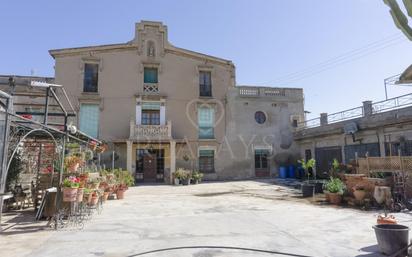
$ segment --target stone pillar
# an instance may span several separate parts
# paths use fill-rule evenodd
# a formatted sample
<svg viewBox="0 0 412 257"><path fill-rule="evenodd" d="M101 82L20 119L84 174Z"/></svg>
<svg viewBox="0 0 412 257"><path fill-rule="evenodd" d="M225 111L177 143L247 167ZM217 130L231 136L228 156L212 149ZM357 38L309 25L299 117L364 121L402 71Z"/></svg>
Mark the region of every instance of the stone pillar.
<svg viewBox="0 0 412 257"><path fill-rule="evenodd" d="M172 177L173 179L173 174L176 170L176 141L172 140L170 142L170 171L169 178L167 178L170 184L173 184Z"/></svg>
<svg viewBox="0 0 412 257"><path fill-rule="evenodd" d="M377 131L377 135L379 142L380 151L380 155L381 157L385 157L386 156L385 149L385 141L384 130L383 128L379 128Z"/></svg>
<svg viewBox="0 0 412 257"><path fill-rule="evenodd" d="M133 141L129 140L126 141L127 147L127 170L133 174L134 174L134 170L132 170L132 153Z"/></svg>
<svg viewBox="0 0 412 257"><path fill-rule="evenodd" d="M321 126L329 124L328 123L328 114L326 113L321 113L320 116L320 124Z"/></svg>
<svg viewBox="0 0 412 257"><path fill-rule="evenodd" d="M363 104L363 116L371 116L373 114L372 101L364 101Z"/></svg>

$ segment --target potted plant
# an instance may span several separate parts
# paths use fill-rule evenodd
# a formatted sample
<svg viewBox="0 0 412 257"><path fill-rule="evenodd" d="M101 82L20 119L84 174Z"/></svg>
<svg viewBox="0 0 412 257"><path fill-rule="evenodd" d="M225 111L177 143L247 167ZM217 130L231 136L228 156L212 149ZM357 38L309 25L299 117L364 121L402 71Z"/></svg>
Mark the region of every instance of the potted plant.
<svg viewBox="0 0 412 257"><path fill-rule="evenodd" d="M192 179L194 183L195 184L199 184L197 183L201 182L202 179L204 174L196 170L192 172Z"/></svg>
<svg viewBox="0 0 412 257"><path fill-rule="evenodd" d="M91 189L98 189L100 184L100 180L101 181L99 177L94 177L96 178L92 178L88 180L88 187Z"/></svg>
<svg viewBox="0 0 412 257"><path fill-rule="evenodd" d="M92 193L91 194L91 199L89 203L93 206L97 204L99 199L98 193L95 191Z"/></svg>
<svg viewBox="0 0 412 257"><path fill-rule="evenodd" d="M328 197L330 203L335 204L340 204L342 200L342 196L345 189L345 186L343 182L338 178L330 178L330 180L325 184L325 188L327 191L327 199Z"/></svg>
<svg viewBox="0 0 412 257"><path fill-rule="evenodd" d="M357 186L353 187L353 194L354 196L357 201L361 201L365 198L366 192L365 187L362 185L355 185Z"/></svg>
<svg viewBox="0 0 412 257"><path fill-rule="evenodd" d="M192 175L191 171L187 170L184 170L183 177L182 176L182 181L183 185L190 185L191 179L192 179Z"/></svg>
<svg viewBox="0 0 412 257"><path fill-rule="evenodd" d="M174 185L179 185L181 181L183 181L185 171L183 170L185 169L180 168L178 169L173 173L174 181Z"/></svg>
<svg viewBox="0 0 412 257"><path fill-rule="evenodd" d="M128 187L134 185L134 179L130 172L126 170L118 169L114 170L114 172L116 179L117 183L116 190L116 195L117 199L124 199L124 194Z"/></svg>
<svg viewBox="0 0 412 257"><path fill-rule="evenodd" d="M88 188L84 188L83 193L83 199L85 199L85 202L90 204L92 196L93 190L92 190Z"/></svg>
<svg viewBox="0 0 412 257"><path fill-rule="evenodd" d="M90 141L88 147L89 145L90 150L95 151L97 147L97 142L93 140Z"/></svg>
<svg viewBox="0 0 412 257"><path fill-rule="evenodd" d="M306 161L303 159L298 161L301 165L301 166L305 171L307 175L307 181L303 182L301 186L302 192L303 197L309 197L314 195L315 186L314 184L310 182L310 174L309 169L313 169L316 163L316 162L313 158Z"/></svg>
<svg viewBox="0 0 412 257"><path fill-rule="evenodd" d="M70 176L70 177L65 178L63 182L63 190L62 188L63 194L63 201L66 202L73 202L77 200L77 192L80 184L79 183L79 179L74 176Z"/></svg>
<svg viewBox="0 0 412 257"><path fill-rule="evenodd" d="M76 156L72 155L74 156L67 156L64 161L66 169L69 172L77 172L78 169L82 161L82 159L80 157Z"/></svg>

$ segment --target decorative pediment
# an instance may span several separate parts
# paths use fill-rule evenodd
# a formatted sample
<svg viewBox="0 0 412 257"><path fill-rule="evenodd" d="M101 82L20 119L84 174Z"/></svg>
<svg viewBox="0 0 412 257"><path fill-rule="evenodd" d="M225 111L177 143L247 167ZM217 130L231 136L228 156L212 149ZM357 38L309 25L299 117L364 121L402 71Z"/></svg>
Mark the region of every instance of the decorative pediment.
<svg viewBox="0 0 412 257"><path fill-rule="evenodd" d="M135 37L133 43L138 44L138 55L145 55L149 58L155 58L157 55L164 56L164 47L168 44L167 33L167 27L160 22L143 21L139 23L136 23L135 32Z"/></svg>

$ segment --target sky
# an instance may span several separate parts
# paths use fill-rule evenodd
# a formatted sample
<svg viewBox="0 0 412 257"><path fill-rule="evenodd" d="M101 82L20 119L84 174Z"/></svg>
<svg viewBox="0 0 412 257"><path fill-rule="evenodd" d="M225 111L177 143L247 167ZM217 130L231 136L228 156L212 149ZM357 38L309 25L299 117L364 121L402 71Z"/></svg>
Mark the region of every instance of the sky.
<svg viewBox="0 0 412 257"><path fill-rule="evenodd" d="M236 67L236 80L238 85L248 85L304 88L305 110L310 111L309 118L318 116L322 112L332 113L359 106L366 100L378 101L385 99L384 79L400 73L412 64L412 43L395 27L387 6L380 0L205 0L201 1L189 0L148 0L144 1L136 0L113 1L99 0L24 1L20 0L8 0L0 2L0 74L54 76L54 60L48 53L48 49L53 49L128 42L134 35L134 24L141 20L161 21L168 26L169 40L173 45L195 51L232 60ZM388 86L388 97L412 93L412 87Z"/></svg>

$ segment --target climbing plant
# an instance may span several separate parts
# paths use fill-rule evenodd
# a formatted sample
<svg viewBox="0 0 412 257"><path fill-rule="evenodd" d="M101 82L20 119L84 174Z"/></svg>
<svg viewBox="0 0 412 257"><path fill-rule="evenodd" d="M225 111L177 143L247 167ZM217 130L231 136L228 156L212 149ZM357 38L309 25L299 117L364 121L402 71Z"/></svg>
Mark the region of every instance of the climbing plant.
<svg viewBox="0 0 412 257"><path fill-rule="evenodd" d="M20 178L20 174L23 170L22 161L21 155L18 150L11 161L9 169L7 174L6 183L6 191L9 191L14 188L11 186L18 184Z"/></svg>

